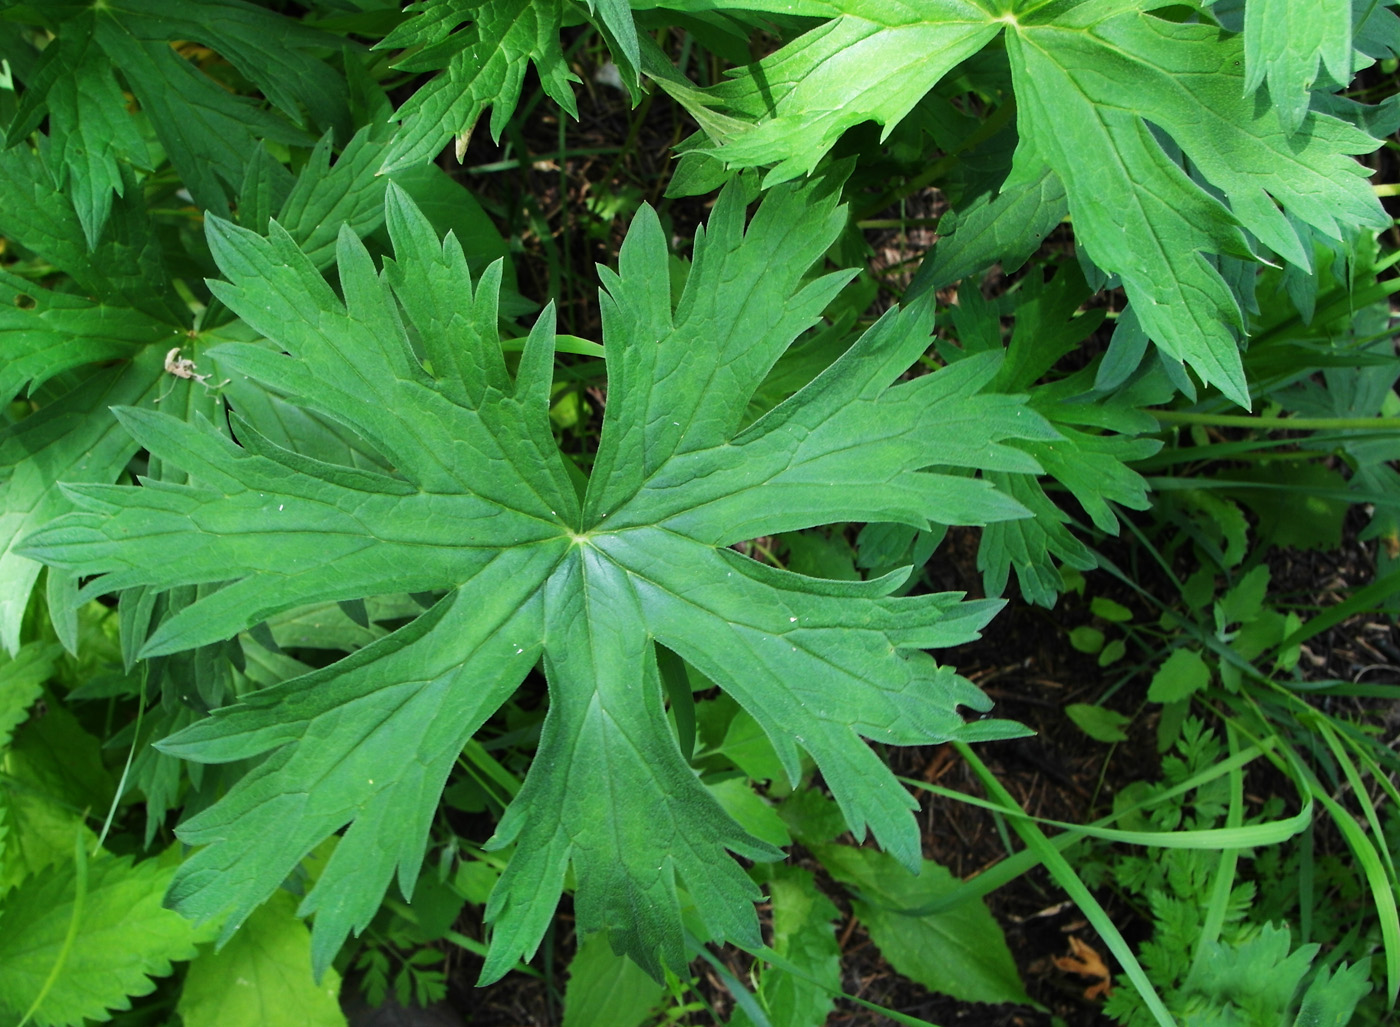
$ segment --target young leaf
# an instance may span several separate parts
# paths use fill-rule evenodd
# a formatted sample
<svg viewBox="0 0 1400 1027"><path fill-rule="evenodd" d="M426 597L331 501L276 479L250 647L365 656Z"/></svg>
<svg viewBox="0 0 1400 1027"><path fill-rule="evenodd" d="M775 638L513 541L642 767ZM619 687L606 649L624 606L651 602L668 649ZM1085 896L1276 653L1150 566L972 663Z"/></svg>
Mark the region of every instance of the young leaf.
<svg viewBox="0 0 1400 1027"><path fill-rule="evenodd" d="M961 883L939 864L925 860L917 877L883 853L846 846L819 846L814 853L835 879L855 889L853 908L882 954L896 970L930 989L973 1003L1029 1002L1001 929L981 900L975 897L942 912L920 915L907 913L946 895Z"/></svg>
<svg viewBox="0 0 1400 1027"><path fill-rule="evenodd" d="M563 1027L637 1027L648 1020L650 1014L666 994L664 985L653 980L631 960L612 951L605 936L595 935L582 942L569 966L569 977L564 996Z"/></svg>
<svg viewBox="0 0 1400 1027"><path fill-rule="evenodd" d="M915 8L884 2L805 0L783 6L784 14L833 18L731 79L707 90L729 114L749 123L712 152L730 166L749 167L776 164L766 180L769 185L811 173L847 128L871 119L886 126L885 135L956 65L979 51L1001 31L1001 24L976 0L929 0Z"/></svg>
<svg viewBox="0 0 1400 1027"><path fill-rule="evenodd" d="M773 928L773 950L802 975L781 966L764 967L759 973L757 994L768 1015L771 1027L818 1027L826 1022L835 1005L833 996L841 990L841 950L832 925L841 913L817 887L810 872L794 867L764 868L772 908ZM737 1009L729 1027L751 1027L753 1021Z"/></svg>
<svg viewBox="0 0 1400 1027"><path fill-rule="evenodd" d="M1169 703L1183 700L1208 686L1211 673L1201 656L1193 650L1175 649L1154 675L1149 687L1148 698L1152 702Z"/></svg>
<svg viewBox="0 0 1400 1027"><path fill-rule="evenodd" d="M342 1027L347 1022L338 1002L340 979L332 970L320 984L314 983L308 968L310 937L306 925L295 917L295 900L287 891L280 891L251 916L243 928L221 951L202 950L189 966L177 1008L184 1027L238 1027L255 1023L264 1027Z"/></svg>
<svg viewBox="0 0 1400 1027"><path fill-rule="evenodd" d="M1065 707L1066 715L1088 736L1097 741L1107 743L1115 743L1127 741L1127 735L1123 729L1130 723L1130 718L1101 706L1076 702Z"/></svg>
<svg viewBox="0 0 1400 1027"><path fill-rule="evenodd" d="M652 974L687 963L676 887L705 896L698 909L710 937L758 945L754 885L724 850L757 860L780 854L739 829L694 776L666 723L653 638L725 688L766 731L791 781L808 751L858 837L870 830L907 867L920 865L913 802L862 738L895 745L1020 732L990 721L964 726L957 706L988 707L982 693L919 650L971 639L999 605L946 594L890 597L903 575L858 582L819 581L756 563L726 547L745 538L838 521L984 523L1024 512L981 480L926 469L988 467L1032 473L1038 465L1003 441L1052 431L1017 398L985 393L999 362L988 354L891 386L927 346L932 321L925 307L887 314L811 384L748 427L741 424L751 393L792 339L815 322L848 275L803 278L845 224L829 182L771 194L745 230L742 193L726 190L698 241L684 294L673 311L665 237L655 213L644 207L626 237L618 273L604 271L609 395L593 476L581 501L549 431L553 314L538 320L511 381L497 335L498 264L473 286L456 239L440 242L423 215L391 184L387 220L396 255L379 274L353 232L339 240L341 300L281 228L265 239L218 220L209 221L210 244L228 282L210 284L218 297L278 348L232 343L214 351L221 365L358 434L383 455L394 475L328 463L281 448L240 422L241 447L208 426L133 408L119 416L152 456L188 470L192 485L69 486L86 509L32 535L28 554L98 576L85 593L223 582L156 628L141 653L149 658L214 642L299 605L405 592L445 593L417 619L332 666L260 692L163 742L163 750L208 763L267 757L219 802L185 822L179 834L201 848L180 870L170 901L201 920L225 916L231 933L323 837L350 825L300 912L316 912L313 959L324 970L347 933L367 925L394 873L410 895L443 781L464 744L542 657L551 699L536 758L491 845L516 847L486 911L496 926L483 978L492 981L537 947L573 864L579 932L610 931L616 944ZM427 360L414 357L408 325Z"/></svg>
<svg viewBox="0 0 1400 1027"><path fill-rule="evenodd" d="M12 657L0 655L0 754L6 749L17 726L25 721L35 700L39 698L44 683L53 673L58 650L55 646L36 642L29 642Z"/></svg>

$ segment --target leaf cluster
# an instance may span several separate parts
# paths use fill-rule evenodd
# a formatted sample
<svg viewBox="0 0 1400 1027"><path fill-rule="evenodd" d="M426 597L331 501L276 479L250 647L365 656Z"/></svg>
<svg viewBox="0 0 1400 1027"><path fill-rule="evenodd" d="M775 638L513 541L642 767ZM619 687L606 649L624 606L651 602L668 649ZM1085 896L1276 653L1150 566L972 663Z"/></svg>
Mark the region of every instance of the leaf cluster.
<svg viewBox="0 0 1400 1027"><path fill-rule="evenodd" d="M638 4L515 0L277 4L218 0L3 3L0 173L0 615L0 725L6 726L0 916L30 940L0 964L0 1005L48 1023L105 1015L187 960L175 1005L186 1023L214 1022L223 978L268 981L247 1022L335 1022L336 970L357 972L372 995L438 995L437 942L472 949L486 984L533 958L571 891L582 969L678 983L701 946L731 943L767 961L742 1017L814 1024L827 1014L837 966L830 901L807 874L776 863L797 839L845 889L871 936L901 973L972 1002L1028 998L981 904L920 913L965 891L923 854L915 800L888 768L888 747L996 741L1025 733L932 652L976 638L1013 582L1024 600L1049 608L1136 511L1161 510L1232 574L1245 558L1246 517L1281 545L1329 536L1347 506L1369 504L1367 537L1394 538L1399 508L1386 269L1376 235L1391 225L1361 163L1400 122L1394 97L1341 95L1360 70L1396 56L1400 26L1391 4L1188 3L821 0ZM694 119L664 199L591 198L591 216L632 211L621 245L598 274L596 339L578 337L548 296L521 296L504 211L457 173L481 117L519 165L530 119L576 117L596 66L644 108L665 96ZM1148 689L1181 722L1213 673L1239 694L1256 658L1297 643L1305 624L1272 614L1251 571L1191 608L1217 615L1213 666L1179 646ZM865 272L861 220L934 184L951 203L934 245L902 281ZM1221 965L1307 967L1265 928L1222 937ZM946 586L944 542L974 530L981 599ZM1266 411L1251 439L1201 442L1183 432L1234 409ZM1174 941L1143 962L1185 993L1221 996L1234 982L1166 967ZM125 908L150 934L104 962L103 933ZM484 943L427 914L469 901L490 929ZM1272 435L1282 412L1316 424L1279 467ZM272 965L293 958L316 969L275 1008ZM702 227L678 240L672 205L714 193ZM1200 925L1163 897L1157 916L1183 939ZM1305 522L1279 511L1305 480L1315 502ZM1391 1000L1400 975L1400 937L1385 936ZM455 813L488 814L487 830L467 838ZM773 905L770 945L754 908L766 891ZM120 771L101 756L102 743L132 754ZM1361 987L1347 970L1317 994Z"/></svg>

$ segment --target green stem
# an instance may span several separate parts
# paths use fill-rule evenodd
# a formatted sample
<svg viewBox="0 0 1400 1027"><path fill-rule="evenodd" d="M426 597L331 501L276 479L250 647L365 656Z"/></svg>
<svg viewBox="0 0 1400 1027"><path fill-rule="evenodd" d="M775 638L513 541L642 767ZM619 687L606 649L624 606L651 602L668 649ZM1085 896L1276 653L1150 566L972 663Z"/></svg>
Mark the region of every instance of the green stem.
<svg viewBox="0 0 1400 1027"><path fill-rule="evenodd" d="M1160 424L1204 425L1224 428L1228 427L1309 431L1346 430L1400 430L1400 417L1338 418L1317 418L1211 414L1182 411L1148 410Z"/></svg>

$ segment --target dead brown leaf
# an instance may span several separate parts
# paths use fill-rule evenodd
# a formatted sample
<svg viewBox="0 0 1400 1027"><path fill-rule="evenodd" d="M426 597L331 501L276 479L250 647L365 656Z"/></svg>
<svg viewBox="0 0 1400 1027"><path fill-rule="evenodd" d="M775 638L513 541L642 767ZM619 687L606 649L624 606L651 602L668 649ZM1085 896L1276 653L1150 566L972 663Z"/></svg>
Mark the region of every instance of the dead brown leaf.
<svg viewBox="0 0 1400 1027"><path fill-rule="evenodd" d="M1090 1000L1105 998L1112 994L1112 976L1102 957L1091 946L1074 936L1069 936L1071 954L1063 957L1052 957L1056 967L1065 972L1091 978L1096 981L1085 989L1084 998Z"/></svg>

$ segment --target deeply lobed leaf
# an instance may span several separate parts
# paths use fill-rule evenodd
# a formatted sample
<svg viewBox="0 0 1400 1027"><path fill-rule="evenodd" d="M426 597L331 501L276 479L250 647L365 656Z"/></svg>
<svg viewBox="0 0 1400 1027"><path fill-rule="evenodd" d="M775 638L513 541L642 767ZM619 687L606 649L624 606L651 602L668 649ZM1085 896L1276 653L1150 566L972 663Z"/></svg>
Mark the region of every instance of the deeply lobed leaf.
<svg viewBox="0 0 1400 1027"><path fill-rule="evenodd" d="M866 582L829 582L763 566L724 548L743 537L850 519L910 524L985 523L1023 515L1023 508L968 473L975 468L1034 473L1040 465L1010 440L1055 440L1057 432L1018 398L983 391L998 374L992 354L899 383L929 342L929 308L890 312L803 390L745 427L749 397L794 337L814 323L846 275L805 278L845 221L829 182L773 192L748 225L738 190L726 191L697 242L686 290L672 310L664 234L648 207L631 226L617 273L604 272L609 395L596 465L581 499L548 429L554 322L546 310L510 374L496 333L499 265L473 283L457 240L439 237L397 186L389 186L387 223L395 254L379 271L352 231L338 240L339 296L280 226L264 237L211 218L208 238L227 281L210 283L217 296L276 347L230 343L209 352L226 374L246 375L277 395L361 437L391 471L331 463L287 450L235 419L239 446L211 426L140 408L121 411L122 423L153 457L189 471L189 484L71 485L69 495L84 509L29 537L28 555L96 576L86 591L214 585L156 629L142 655L173 653L225 638L295 606L409 591L443 594L427 613L333 665L254 694L162 742L163 750L206 763L265 758L219 802L183 823L180 836L201 848L181 867L170 896L179 909L234 930L318 842L343 827L346 832L300 912L316 914L313 959L324 970L348 932L366 926L393 876L411 894L439 793L460 749L542 658L551 698L537 756L491 845L516 848L487 908L496 928L483 979L495 979L539 943L572 866L580 931L603 931L653 974L685 962L677 889L693 890L710 936L756 946L755 886L725 851L757 860L780 854L742 831L694 776L666 721L653 642L661 642L726 688L765 730L794 780L803 749L814 758L857 836L869 830L907 866L921 858L911 800L863 739L907 745L968 735L956 707L987 708L982 694L920 650L971 639L998 606L949 594L891 597L902 574ZM1019 730L982 720L978 738Z"/></svg>
<svg viewBox="0 0 1400 1027"><path fill-rule="evenodd" d="M1356 227L1383 227L1389 223L1352 155L1375 149L1379 140L1327 113L1301 110L1281 115L1251 92L1270 63L1255 26L1241 39L1210 25L1168 20L1117 0L1082 0L1037 6L978 0L943 0L914 9L880 0L809 1L783 10L830 19L698 98L673 89L707 129L713 156L732 167L770 166L769 184L811 172L849 127L873 119L890 131L949 70L1003 33L1015 91L1020 142L1006 208L1054 211L1062 188L1081 248L1098 267L1120 277L1142 326L1162 350L1245 407L1250 403L1238 348L1244 318L1217 264L1230 256L1253 260L1260 246L1306 270L1311 266L1310 248L1293 223L1305 224L1333 239ZM996 209L987 209L968 227L990 235L952 248L974 247L979 257L1009 256L1039 241L1033 229L995 221ZM1332 7L1307 14L1308 40L1329 38L1301 57L1310 76L1321 53L1332 68L1342 53L1333 36L1350 38L1349 12ZM1302 65L1290 62L1287 83L1293 98ZM928 270L919 286L948 271L946 265Z"/></svg>

